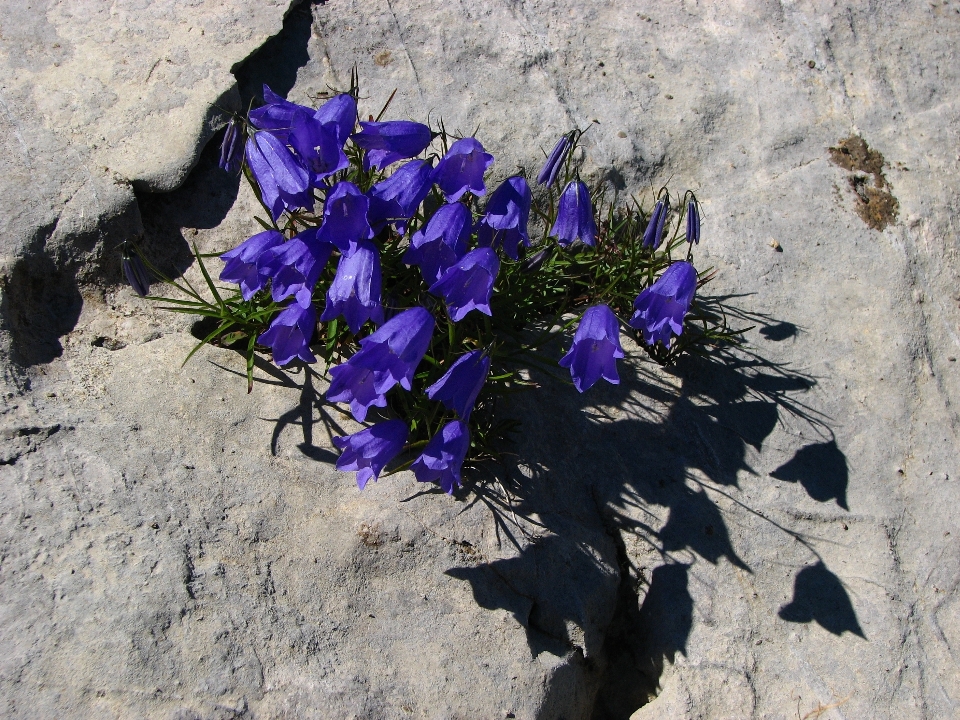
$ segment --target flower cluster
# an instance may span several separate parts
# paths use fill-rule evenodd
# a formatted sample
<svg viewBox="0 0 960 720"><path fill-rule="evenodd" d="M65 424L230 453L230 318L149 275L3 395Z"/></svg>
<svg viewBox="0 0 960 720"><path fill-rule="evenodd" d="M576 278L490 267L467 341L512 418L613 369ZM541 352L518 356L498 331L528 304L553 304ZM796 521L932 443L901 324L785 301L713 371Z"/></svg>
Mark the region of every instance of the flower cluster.
<svg viewBox="0 0 960 720"><path fill-rule="evenodd" d="M461 485L464 462L491 451L494 399L510 386L530 385L516 367L543 345L526 343L518 331L549 319L576 328L566 353L556 359L582 393L602 379L619 384L617 360L625 357L620 331L633 331L654 356L676 352L700 281L690 257L700 238L699 204L691 192L686 195L686 234L669 237L670 194L662 189L650 214L598 208L587 184L578 175L574 153L583 133L576 130L560 137L537 176L538 201L523 172L505 178L487 195L487 176L496 160L475 137L456 138L409 120L358 121L357 90L333 96L316 109L286 101L264 86L264 104L227 125L221 150L221 167L233 173L243 166L270 220L260 220L265 229L221 255L220 280L238 286L235 297L223 302L208 278L219 304L180 301L220 320L220 338L247 338L248 377L252 383L253 352L268 347L277 365L325 360L330 373L326 401L342 404L364 429L333 441L342 452L336 467L354 473L361 489L401 456L419 481L436 483L449 494ZM672 259L671 254L687 240L687 259ZM126 270L139 293L146 281Z"/></svg>

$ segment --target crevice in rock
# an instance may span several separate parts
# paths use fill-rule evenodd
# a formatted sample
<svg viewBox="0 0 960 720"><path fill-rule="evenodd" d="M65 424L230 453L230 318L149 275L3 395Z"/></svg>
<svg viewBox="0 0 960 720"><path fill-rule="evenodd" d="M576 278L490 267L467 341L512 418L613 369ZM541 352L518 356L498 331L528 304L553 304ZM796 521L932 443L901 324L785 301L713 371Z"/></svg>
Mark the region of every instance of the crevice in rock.
<svg viewBox="0 0 960 720"><path fill-rule="evenodd" d="M625 544L620 533L616 528L608 527L607 531L615 545L621 578L614 615L606 634L603 651L605 665L590 720L628 720L633 713L656 696L661 670L644 651L640 599L638 590L643 581L629 560Z"/></svg>

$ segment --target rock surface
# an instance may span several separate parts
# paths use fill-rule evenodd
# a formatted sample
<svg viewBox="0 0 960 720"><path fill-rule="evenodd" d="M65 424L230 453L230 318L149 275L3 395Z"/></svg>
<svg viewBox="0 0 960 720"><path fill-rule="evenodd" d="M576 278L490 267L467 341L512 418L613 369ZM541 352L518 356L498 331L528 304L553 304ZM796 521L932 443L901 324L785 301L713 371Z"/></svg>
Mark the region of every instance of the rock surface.
<svg viewBox="0 0 960 720"><path fill-rule="evenodd" d="M952 717L960 704L960 586L958 427L960 326L957 224L960 180L960 13L955 3L683 5L561 2L483 3L333 0L291 11L278 38L285 3L119 3L99 13L83 3L9 4L2 34L4 142L2 330L7 347L0 469L0 697L8 717L631 718ZM351 477L334 472L329 433L350 423L317 399L326 382L314 373L284 374L264 363L248 396L237 354L208 348L179 368L193 341L188 322L159 313L118 283L115 244L137 233L154 260L195 276L186 247L224 251L254 232L250 191L216 169L211 147L187 177L215 123L211 104L244 101L264 81L297 102L346 84L356 62L372 114L396 86L390 118L443 115L447 128L474 131L497 157L496 175L534 167L561 131L591 123L582 173L629 193L693 187L706 210L699 262L719 268L714 287L753 329L747 354L660 371L632 347L618 387L597 387L585 396L554 387L519 402L521 465L501 484L483 480L455 499L423 490L408 473L387 478L358 494Z"/></svg>

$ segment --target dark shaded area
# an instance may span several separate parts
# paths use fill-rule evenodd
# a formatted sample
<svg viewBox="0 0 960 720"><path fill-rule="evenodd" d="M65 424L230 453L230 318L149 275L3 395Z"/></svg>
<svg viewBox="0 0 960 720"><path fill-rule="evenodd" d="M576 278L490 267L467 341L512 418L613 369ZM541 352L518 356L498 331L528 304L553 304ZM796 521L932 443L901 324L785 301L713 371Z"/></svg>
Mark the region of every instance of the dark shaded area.
<svg viewBox="0 0 960 720"><path fill-rule="evenodd" d="M837 446L834 439L829 442L809 445L798 450L792 459L769 474L773 477L788 482L799 482L811 498L820 502L835 499L838 505L844 509L849 510L846 498L848 479L848 468L846 458Z"/></svg>
<svg viewBox="0 0 960 720"><path fill-rule="evenodd" d="M760 328L759 333L764 337L769 340L777 342L785 340L794 337L798 334L798 328L795 324L787 322L780 322L774 324L765 326Z"/></svg>
<svg viewBox="0 0 960 720"><path fill-rule="evenodd" d="M45 253L20 259L14 266L3 290L0 311L10 330L14 363L26 366L50 362L63 353L60 337L72 330L80 316L82 300L74 270L60 267Z"/></svg>
<svg viewBox="0 0 960 720"><path fill-rule="evenodd" d="M850 632L866 640L851 602L841 581L820 560L815 565L805 567L795 576L793 600L778 611L779 617L789 622L800 623L807 623L814 621L834 635L840 635L844 632Z"/></svg>
<svg viewBox="0 0 960 720"><path fill-rule="evenodd" d="M278 95L286 97L295 84L298 70L307 64L309 58L307 47L312 29L313 19L310 2L301 2L290 9L284 20L281 32L271 38L258 50L231 70L237 80L242 106L242 112L246 112L252 99L257 104L262 104L262 88L265 83Z"/></svg>

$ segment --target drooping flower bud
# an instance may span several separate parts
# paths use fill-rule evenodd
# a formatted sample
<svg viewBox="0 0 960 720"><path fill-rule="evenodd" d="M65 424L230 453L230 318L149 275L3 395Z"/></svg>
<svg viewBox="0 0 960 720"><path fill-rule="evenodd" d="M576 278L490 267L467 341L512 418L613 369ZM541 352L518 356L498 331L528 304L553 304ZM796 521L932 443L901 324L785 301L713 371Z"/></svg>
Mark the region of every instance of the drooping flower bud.
<svg viewBox="0 0 960 720"><path fill-rule="evenodd" d="M559 139L548 157L543 167L537 177L537 184L540 185L546 184L550 188L555 181L557 176L565 161L571 147L570 134L565 134Z"/></svg>
<svg viewBox="0 0 960 720"><path fill-rule="evenodd" d="M697 202L695 198L691 198L688 202L687 206L686 229L686 241L691 244L699 244L700 238L700 217Z"/></svg>
<svg viewBox="0 0 960 720"><path fill-rule="evenodd" d="M597 230L592 206L588 189L582 181L570 181L560 197L558 210L555 222L550 232L564 246L569 245L578 240L589 246L594 246Z"/></svg>
<svg viewBox="0 0 960 720"><path fill-rule="evenodd" d="M654 250L658 248L662 241L662 236L667 214L669 213L669 195L665 194L663 199L657 201L644 234L643 243L643 247L653 247Z"/></svg>
<svg viewBox="0 0 960 720"><path fill-rule="evenodd" d="M121 252L121 266L124 274L128 282L136 293L141 297L145 297L149 295L150 283L150 276L139 254L132 250L125 242Z"/></svg>
<svg viewBox="0 0 960 720"><path fill-rule="evenodd" d="M223 140L221 146L221 153L219 163L219 167L228 172L235 173L239 168L243 153L243 144L244 136L240 125L235 118L231 118L227 125Z"/></svg>

